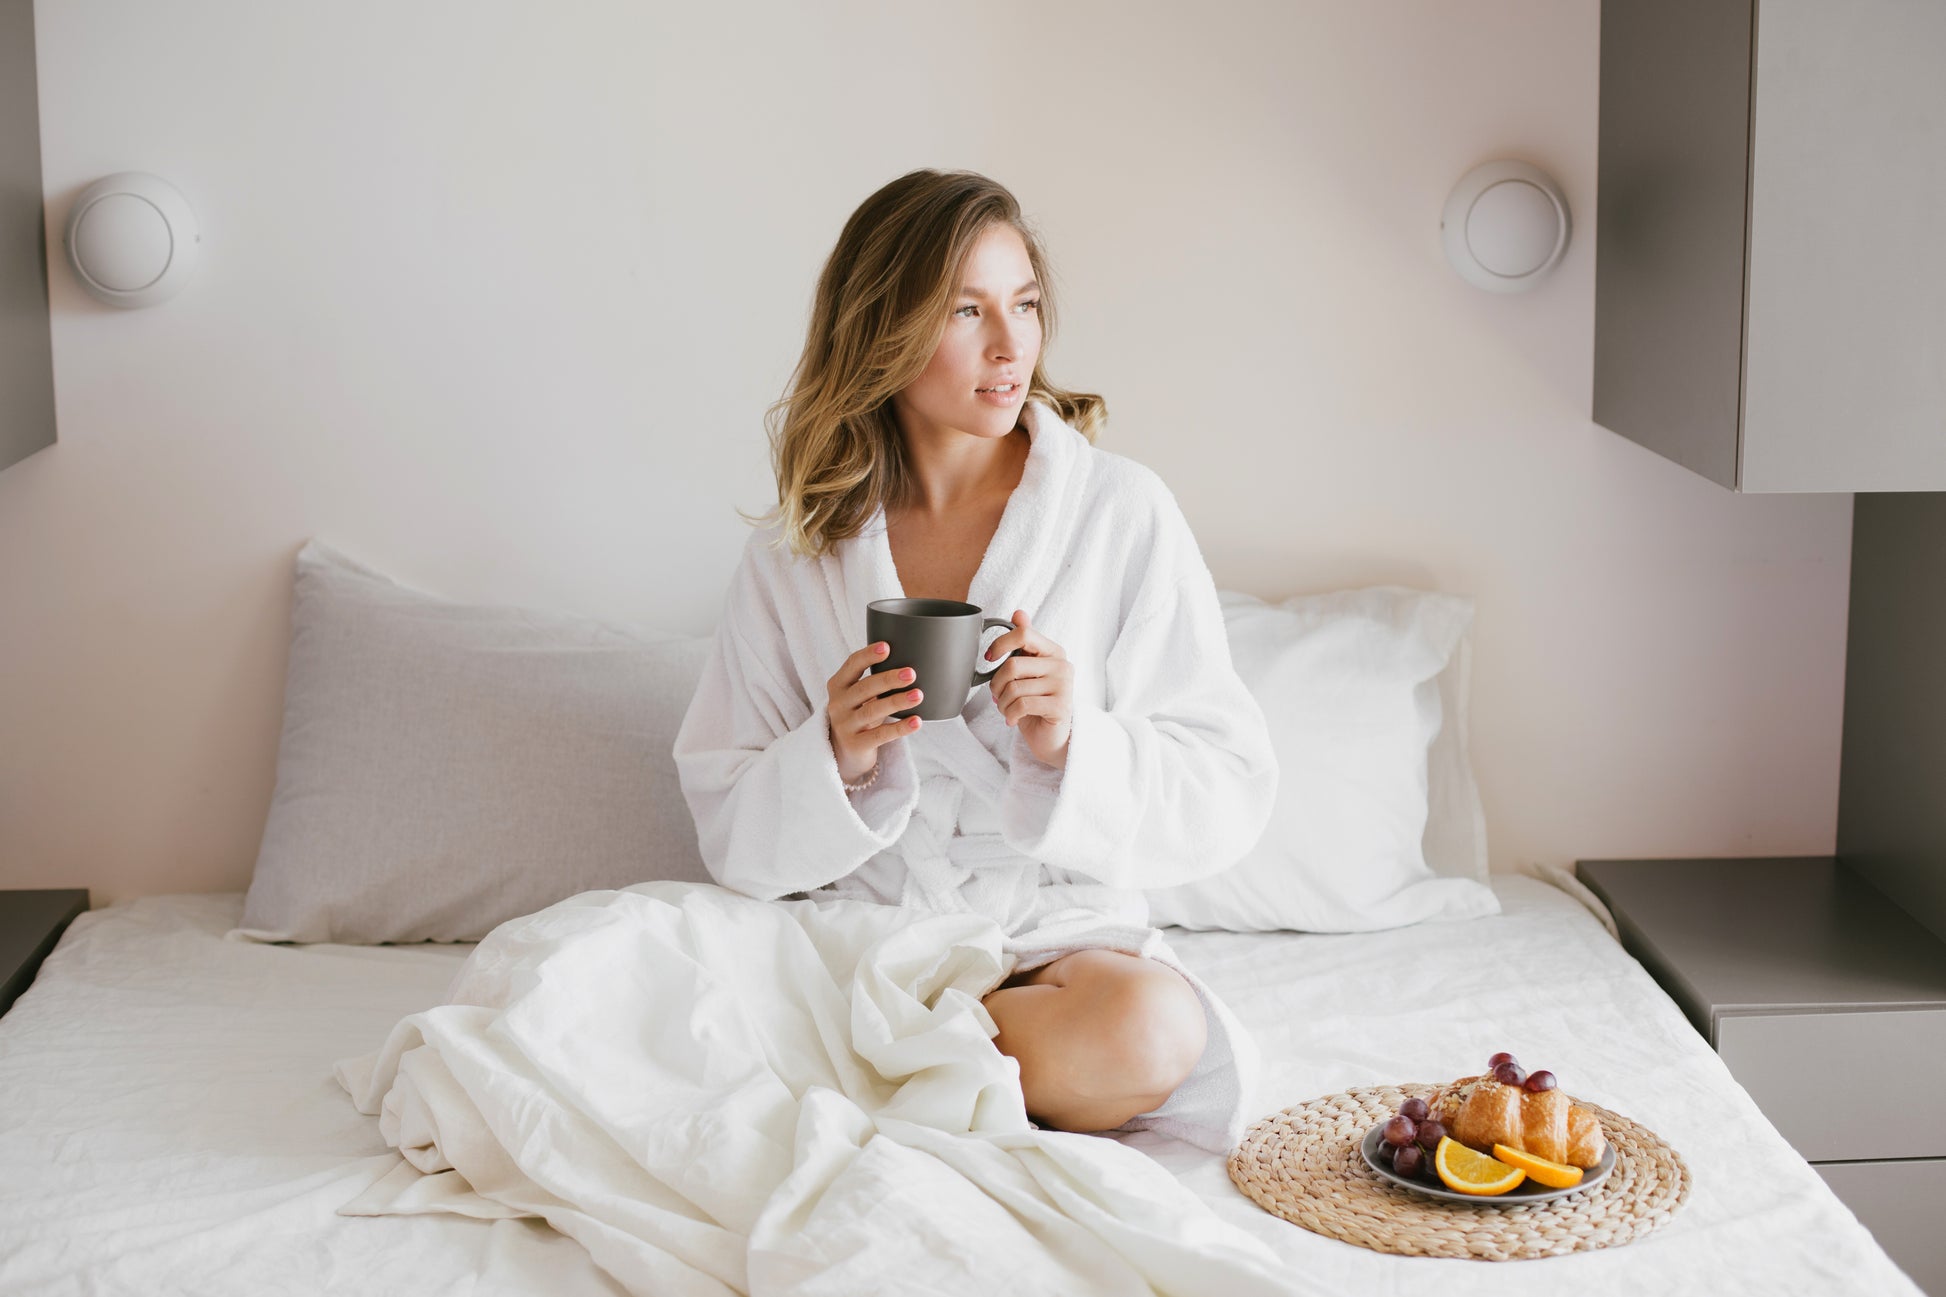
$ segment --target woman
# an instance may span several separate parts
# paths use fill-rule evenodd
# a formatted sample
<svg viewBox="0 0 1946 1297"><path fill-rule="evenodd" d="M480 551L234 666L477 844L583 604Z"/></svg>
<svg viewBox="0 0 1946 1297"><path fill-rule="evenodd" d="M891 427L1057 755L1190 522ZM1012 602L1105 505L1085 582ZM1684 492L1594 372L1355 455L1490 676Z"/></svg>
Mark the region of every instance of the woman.
<svg viewBox="0 0 1946 1297"><path fill-rule="evenodd" d="M1072 1132L1151 1127L1224 1149L1238 1132L1251 1056L1239 1026L1150 929L1142 889L1185 883L1228 867L1258 838L1268 818L1277 775L1262 716L1232 670L1214 585L1172 496L1150 470L1091 445L1105 412L1101 398L1054 387L1040 361L1054 321L1043 255L1009 192L980 175L919 170L883 186L850 216L820 278L807 341L788 394L768 415L780 501L745 549L707 667L674 750L706 864L722 885L764 899L798 894L987 914L1007 932L1014 973L984 997L999 1049L1017 1061L1026 1111L1039 1123ZM921 698L929 681L868 673L887 645L863 643L868 602L930 596L1010 611L1014 625L985 650L1002 663L954 721L890 720Z"/></svg>

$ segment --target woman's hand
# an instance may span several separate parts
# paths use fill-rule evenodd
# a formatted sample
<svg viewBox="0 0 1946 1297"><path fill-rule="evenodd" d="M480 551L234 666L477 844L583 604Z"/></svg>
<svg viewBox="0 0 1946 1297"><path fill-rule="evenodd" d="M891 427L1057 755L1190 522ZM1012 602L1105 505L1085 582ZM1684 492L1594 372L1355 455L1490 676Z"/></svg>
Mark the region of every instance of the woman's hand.
<svg viewBox="0 0 1946 1297"><path fill-rule="evenodd" d="M868 669L884 657L889 647L883 640L852 653L827 683L830 739L842 781L853 784L863 778L876 766L880 747L920 728L921 720L916 716L900 721L886 721L893 713L914 706L923 695L916 687L899 693L897 686L911 684L915 673L910 667L873 676ZM880 696L890 686L895 691Z"/></svg>
<svg viewBox="0 0 1946 1297"><path fill-rule="evenodd" d="M1014 655L993 673L991 685L995 705L1037 758L1051 766L1064 769L1073 717L1073 668L1059 645L1033 629L1026 611L1016 609L1011 618L1017 629L1002 634L989 647L985 656L990 661L1012 650Z"/></svg>

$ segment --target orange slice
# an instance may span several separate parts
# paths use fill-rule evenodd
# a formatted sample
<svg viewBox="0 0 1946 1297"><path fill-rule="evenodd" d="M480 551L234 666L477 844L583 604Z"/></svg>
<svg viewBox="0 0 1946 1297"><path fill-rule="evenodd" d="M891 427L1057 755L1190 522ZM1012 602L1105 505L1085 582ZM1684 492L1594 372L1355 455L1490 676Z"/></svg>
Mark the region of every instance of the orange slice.
<svg viewBox="0 0 1946 1297"><path fill-rule="evenodd" d="M1496 1142L1493 1148L1494 1159L1525 1171L1529 1177L1538 1183L1551 1188L1569 1188L1578 1184L1585 1174L1581 1168L1550 1161Z"/></svg>
<svg viewBox="0 0 1946 1297"><path fill-rule="evenodd" d="M1440 1179L1448 1188L1461 1193L1479 1196L1496 1196L1510 1191L1525 1180L1527 1172L1463 1145L1448 1136L1441 1138L1434 1156L1434 1166Z"/></svg>

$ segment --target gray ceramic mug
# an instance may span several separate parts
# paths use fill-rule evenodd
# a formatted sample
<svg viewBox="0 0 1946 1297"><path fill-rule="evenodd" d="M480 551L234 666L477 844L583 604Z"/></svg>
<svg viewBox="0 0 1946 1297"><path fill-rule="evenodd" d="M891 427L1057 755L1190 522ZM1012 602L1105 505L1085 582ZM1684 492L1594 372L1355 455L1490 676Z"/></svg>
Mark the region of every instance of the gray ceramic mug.
<svg viewBox="0 0 1946 1297"><path fill-rule="evenodd" d="M928 723L959 717L974 687L988 683L1005 658L985 672L978 667L980 637L987 628L1015 629L1010 621L985 617L983 608L963 602L921 598L877 600L867 605L868 643L886 642L889 647L885 660L870 669L874 674L910 666L916 673L911 686L923 691L919 705L892 714L897 720L917 715Z"/></svg>

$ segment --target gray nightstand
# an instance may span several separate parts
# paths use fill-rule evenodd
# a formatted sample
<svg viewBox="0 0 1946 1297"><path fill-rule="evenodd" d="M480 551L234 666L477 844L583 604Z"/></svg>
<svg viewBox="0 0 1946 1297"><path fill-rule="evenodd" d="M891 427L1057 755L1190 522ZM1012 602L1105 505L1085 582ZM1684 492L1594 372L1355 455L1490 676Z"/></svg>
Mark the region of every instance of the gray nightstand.
<svg viewBox="0 0 1946 1297"><path fill-rule="evenodd" d="M1891 1102L1860 1101L1872 1086L1894 1096L1933 1096L1946 1086L1946 944L1835 858L1579 861L1575 873L1611 908L1624 944L1679 1005L1767 1116L1918 1284L1936 1297L1946 1296L1946 1122L1892 1120Z"/></svg>
<svg viewBox="0 0 1946 1297"><path fill-rule="evenodd" d="M82 889L0 891L0 1015L4 1014L31 984L44 958L54 947L70 922L89 907L89 891Z"/></svg>

